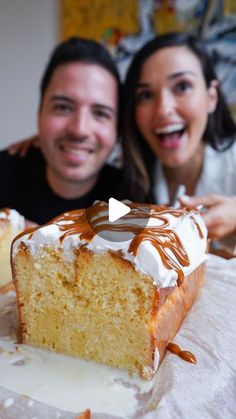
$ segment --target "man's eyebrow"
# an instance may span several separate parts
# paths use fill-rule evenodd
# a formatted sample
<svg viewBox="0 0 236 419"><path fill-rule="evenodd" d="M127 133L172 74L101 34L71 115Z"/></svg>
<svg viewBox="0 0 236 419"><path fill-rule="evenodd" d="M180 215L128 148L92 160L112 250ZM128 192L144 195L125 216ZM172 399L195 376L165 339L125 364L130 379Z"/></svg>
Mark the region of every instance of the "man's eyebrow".
<svg viewBox="0 0 236 419"><path fill-rule="evenodd" d="M115 108L111 107L111 106L99 103L94 103L93 106L97 108L102 109L106 111L110 112L114 114L116 114L116 112Z"/></svg>
<svg viewBox="0 0 236 419"><path fill-rule="evenodd" d="M75 102L72 98L62 95L54 95L51 97L51 101L59 100L70 103L74 103Z"/></svg>
<svg viewBox="0 0 236 419"><path fill-rule="evenodd" d="M62 95L54 95L51 97L51 101L56 101L58 100L72 104L77 103L75 102L77 101L72 98ZM104 103L93 103L92 106L97 108L102 109L109 112L113 114L116 114L116 112L115 108L111 107L111 106L103 104Z"/></svg>

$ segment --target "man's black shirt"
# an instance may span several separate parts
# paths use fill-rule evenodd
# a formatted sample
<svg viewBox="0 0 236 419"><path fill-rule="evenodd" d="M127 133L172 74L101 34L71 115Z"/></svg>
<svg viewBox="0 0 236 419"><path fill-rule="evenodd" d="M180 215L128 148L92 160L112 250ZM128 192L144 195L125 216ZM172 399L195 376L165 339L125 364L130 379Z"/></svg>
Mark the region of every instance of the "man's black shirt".
<svg viewBox="0 0 236 419"><path fill-rule="evenodd" d="M65 199L56 194L49 186L46 177L46 163L39 149L32 147L25 157L16 156L10 156L6 150L0 153L0 176L1 180L0 191L0 208L9 207L17 210L27 219L35 222L39 224L43 224L60 214L70 210L89 207L96 200L108 201L111 196L117 199L123 199L128 198L120 192L122 189L122 171L108 165L105 165L101 172L96 186L87 194L79 198L73 199Z"/></svg>

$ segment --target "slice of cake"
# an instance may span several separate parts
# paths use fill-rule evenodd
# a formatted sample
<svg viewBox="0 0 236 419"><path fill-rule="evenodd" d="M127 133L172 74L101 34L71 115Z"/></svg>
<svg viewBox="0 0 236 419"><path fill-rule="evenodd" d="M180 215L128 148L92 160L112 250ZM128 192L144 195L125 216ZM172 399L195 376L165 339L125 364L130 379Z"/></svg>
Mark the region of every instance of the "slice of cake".
<svg viewBox="0 0 236 419"><path fill-rule="evenodd" d="M24 217L19 214L16 210L6 208L1 210L0 211L0 287L6 284L12 280L12 275L10 261L10 250L12 241L14 237L18 234L25 228L25 224Z"/></svg>
<svg viewBox="0 0 236 419"><path fill-rule="evenodd" d="M96 202L91 208L64 213L46 225L18 236L12 245L12 264L18 300L20 323L20 334L22 342L125 369L132 373L137 372L144 378L148 379L152 377L163 357L167 345L173 338L196 297L203 278L203 263L206 258L207 234L205 225L198 211L174 210L163 207L132 204L130 213L113 223L108 222L108 205L103 202ZM140 228L140 220L146 220L146 227ZM107 233L106 239L103 233Z"/></svg>

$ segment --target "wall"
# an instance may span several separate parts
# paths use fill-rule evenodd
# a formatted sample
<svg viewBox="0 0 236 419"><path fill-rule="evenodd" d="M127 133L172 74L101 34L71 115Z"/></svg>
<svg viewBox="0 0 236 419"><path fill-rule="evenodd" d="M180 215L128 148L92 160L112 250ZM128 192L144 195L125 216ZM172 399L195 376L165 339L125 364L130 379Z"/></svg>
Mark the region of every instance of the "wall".
<svg viewBox="0 0 236 419"><path fill-rule="evenodd" d="M225 94L227 102L236 121L236 0L186 0L176 1L134 0L95 0L91 8L91 1L81 0L61 0L62 8L62 32L64 37L75 35L83 35L103 41L113 53L122 77L124 77L135 52L150 39L157 34L161 34L176 31L188 31L201 38L212 55L216 71L220 80L222 90Z"/></svg>
<svg viewBox="0 0 236 419"><path fill-rule="evenodd" d="M31 135L37 130L37 114L39 83L50 52L59 39L59 0L0 0L0 52L1 56L0 75L0 96L1 100L0 123L0 149L4 148L6 145Z"/></svg>

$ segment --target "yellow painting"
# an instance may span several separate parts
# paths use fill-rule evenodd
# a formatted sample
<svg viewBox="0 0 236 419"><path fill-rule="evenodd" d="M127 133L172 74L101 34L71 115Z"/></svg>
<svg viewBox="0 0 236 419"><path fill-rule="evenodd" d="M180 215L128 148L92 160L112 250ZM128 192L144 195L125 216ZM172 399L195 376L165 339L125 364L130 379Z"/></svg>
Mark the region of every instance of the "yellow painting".
<svg viewBox="0 0 236 419"><path fill-rule="evenodd" d="M107 0L61 0L61 34L62 40L71 36L85 36L92 39L99 40L105 39L109 43L115 42L123 36L137 34L140 30L142 9L146 9L149 18L156 33L164 33L172 31L191 30L198 29L203 20L215 19L219 13L226 16L236 13L236 4L235 0L210 0L206 1L192 0L179 1L175 0Z"/></svg>
<svg viewBox="0 0 236 419"><path fill-rule="evenodd" d="M119 39L113 39L125 34L130 34L138 31L138 12L136 0L125 0L125 2L120 0L95 0L91 1L87 0L62 0L62 38L64 39L70 36L85 36L92 39L98 40L105 39L109 43L115 42Z"/></svg>
<svg viewBox="0 0 236 419"><path fill-rule="evenodd" d="M235 111L236 104L236 0L90 0L61 0L61 38L65 39L71 36L80 36L100 41L108 48L115 58L118 67L122 76L126 73L130 61L137 50L149 40L157 34L161 34L172 31L187 31L196 35L204 41L213 57L216 69L228 102Z"/></svg>

